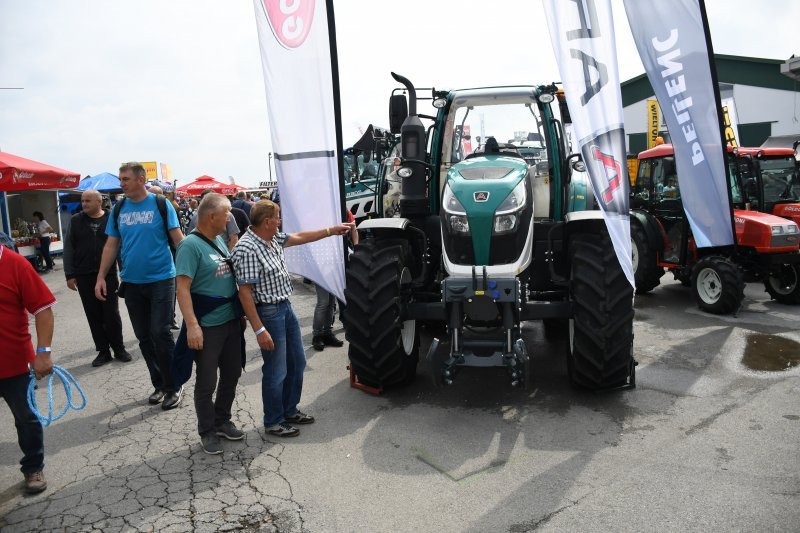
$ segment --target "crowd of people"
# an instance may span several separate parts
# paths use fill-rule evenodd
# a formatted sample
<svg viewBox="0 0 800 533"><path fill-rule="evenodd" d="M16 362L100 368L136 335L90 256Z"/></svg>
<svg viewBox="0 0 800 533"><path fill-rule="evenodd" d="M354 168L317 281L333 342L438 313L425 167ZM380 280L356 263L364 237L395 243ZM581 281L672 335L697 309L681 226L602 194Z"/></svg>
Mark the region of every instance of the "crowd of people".
<svg viewBox="0 0 800 533"><path fill-rule="evenodd" d="M103 208L101 194L86 190L81 197L81 211L73 216L65 243L64 270L67 286L79 294L97 352L92 366L133 360L124 345L118 299L123 298L153 387L147 402L167 410L180 406L185 383L196 368L194 399L201 447L208 454L222 454L221 438L240 441L245 435L233 422L231 412L239 377L245 361L244 332L248 324L254 331L263 359L262 374L263 423L268 434L288 438L300 434L296 426L314 423L314 417L299 410L305 361L299 323L291 307L292 284L282 249L336 236L358 237L352 221L321 229L288 234L281 231L280 205L274 201L251 199L241 192L233 202L221 194L206 192L199 202L193 199L182 205L146 185L145 168L134 161L120 166L119 177L124 196L111 210ZM0 360L0 393L13 412L23 457L21 463L27 492L35 493L46 489L42 427L25 400L30 366L38 379L52 372L51 344L55 298L28 261L0 245L0 319L10 327L0 329ZM330 328L335 299L319 287L314 323L314 344L341 346ZM176 343L172 330L176 300L184 320ZM35 352L28 329L28 312L35 317L37 347Z"/></svg>

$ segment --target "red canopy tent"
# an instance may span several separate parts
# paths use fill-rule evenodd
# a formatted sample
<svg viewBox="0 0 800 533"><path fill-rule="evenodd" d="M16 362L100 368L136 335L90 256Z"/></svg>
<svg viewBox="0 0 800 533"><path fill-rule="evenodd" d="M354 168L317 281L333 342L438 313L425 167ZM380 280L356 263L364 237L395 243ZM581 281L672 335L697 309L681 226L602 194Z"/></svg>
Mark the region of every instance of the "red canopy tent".
<svg viewBox="0 0 800 533"><path fill-rule="evenodd" d="M0 152L0 191L17 191L39 189L74 189L80 181L80 174L27 159L7 153Z"/></svg>
<svg viewBox="0 0 800 533"><path fill-rule="evenodd" d="M178 188L178 192L188 196L198 196L207 190L226 195L230 195L247 188L233 184L226 184L216 180L210 176L204 175L192 182Z"/></svg>

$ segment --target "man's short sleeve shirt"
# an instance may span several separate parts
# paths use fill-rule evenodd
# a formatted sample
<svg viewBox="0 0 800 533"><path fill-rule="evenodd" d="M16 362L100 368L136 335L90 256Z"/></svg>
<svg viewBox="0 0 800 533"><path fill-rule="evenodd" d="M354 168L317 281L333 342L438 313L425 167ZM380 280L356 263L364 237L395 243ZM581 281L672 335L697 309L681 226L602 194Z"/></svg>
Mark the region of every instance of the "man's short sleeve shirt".
<svg viewBox="0 0 800 533"><path fill-rule="evenodd" d="M29 331L28 313L36 314L54 305L56 301L52 293L28 261L15 252L0 246L0 325L0 379L22 375L28 373L28 364L34 361L34 352Z"/></svg>
<svg viewBox="0 0 800 533"><path fill-rule="evenodd" d="M284 257L283 246L288 238L288 234L281 232L277 233L270 241L265 241L249 228L234 248L232 256L239 285L252 285L254 298L256 303L277 303L288 300L293 290L291 279Z"/></svg>
<svg viewBox="0 0 800 533"><path fill-rule="evenodd" d="M190 234L180 244L176 257L176 270L178 276L186 276L192 279L190 292L206 296L228 298L236 294L235 280L228 264L222 256L200 237ZM224 324L236 318L232 302L220 306L203 317L200 321L201 326L210 327ZM216 236L215 243L222 252L226 251L222 237Z"/></svg>
<svg viewBox="0 0 800 533"><path fill-rule="evenodd" d="M175 277L175 268L167 234L164 230L164 223L157 206L155 194L150 193L142 200L136 203L127 198L119 212L119 229L112 212L106 227L106 234L112 237L121 238L121 252L122 268L120 276L124 281L131 283L151 283ZM176 212L170 202L166 202L167 225L170 230L180 227Z"/></svg>

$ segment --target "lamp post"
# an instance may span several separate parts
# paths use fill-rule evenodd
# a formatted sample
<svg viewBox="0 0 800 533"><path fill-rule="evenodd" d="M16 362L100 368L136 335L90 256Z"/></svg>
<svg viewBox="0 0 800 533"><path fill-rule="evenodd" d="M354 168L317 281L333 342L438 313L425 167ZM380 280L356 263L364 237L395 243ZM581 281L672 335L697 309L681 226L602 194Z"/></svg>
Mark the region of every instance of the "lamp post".
<svg viewBox="0 0 800 533"><path fill-rule="evenodd" d="M268 161L269 177L269 181L272 182L272 165L271 161L273 156L273 152L269 152L268 155Z"/></svg>

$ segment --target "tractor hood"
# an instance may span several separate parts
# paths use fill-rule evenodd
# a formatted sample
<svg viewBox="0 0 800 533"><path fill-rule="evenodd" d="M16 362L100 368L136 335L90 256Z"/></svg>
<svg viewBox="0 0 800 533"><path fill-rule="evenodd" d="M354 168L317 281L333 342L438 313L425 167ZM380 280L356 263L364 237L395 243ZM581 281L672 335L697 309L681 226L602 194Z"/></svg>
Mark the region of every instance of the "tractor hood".
<svg viewBox="0 0 800 533"><path fill-rule="evenodd" d="M530 187L525 178L528 174L528 165L522 158L492 154L475 156L453 165L448 172L443 197L443 222L445 232L458 239L471 238L472 255L457 254L463 259L454 261L463 264L488 265L506 262L492 254L492 246L499 239L528 229L525 220L529 222L532 203Z"/></svg>
<svg viewBox="0 0 800 533"><path fill-rule="evenodd" d="M734 218L738 245L752 247L760 253L772 253L796 251L800 248L800 230L795 222L774 215L753 211L734 209Z"/></svg>
<svg viewBox="0 0 800 533"><path fill-rule="evenodd" d="M773 214L780 217L791 220L800 225L800 203L782 203L774 205Z"/></svg>

